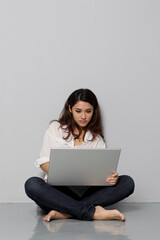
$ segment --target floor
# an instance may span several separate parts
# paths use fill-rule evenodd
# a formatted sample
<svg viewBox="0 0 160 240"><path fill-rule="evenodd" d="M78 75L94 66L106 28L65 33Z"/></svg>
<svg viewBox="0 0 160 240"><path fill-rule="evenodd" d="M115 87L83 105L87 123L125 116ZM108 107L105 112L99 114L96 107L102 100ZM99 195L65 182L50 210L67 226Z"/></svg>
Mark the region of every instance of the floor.
<svg viewBox="0 0 160 240"><path fill-rule="evenodd" d="M34 203L27 203L21 204L15 203L17 204L0 204L0 240L8 240L12 239L21 240L39 240L43 239L48 240L52 239L65 240L98 240L106 239L115 240L151 240L155 240L159 239L160 223L159 219L160 209L160 203L121 203L111 206L110 209L117 208L124 214L126 218L126 222L115 221L81 221L72 219L58 220L54 220L48 223L47 223L42 220L43 214L41 210L36 207Z"/></svg>

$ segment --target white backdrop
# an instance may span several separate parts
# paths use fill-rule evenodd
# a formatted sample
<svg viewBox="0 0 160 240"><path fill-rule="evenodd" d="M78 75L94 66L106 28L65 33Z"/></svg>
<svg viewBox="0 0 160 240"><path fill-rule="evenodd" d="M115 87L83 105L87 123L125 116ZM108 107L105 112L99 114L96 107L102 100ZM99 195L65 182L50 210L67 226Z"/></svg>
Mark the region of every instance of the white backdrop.
<svg viewBox="0 0 160 240"><path fill-rule="evenodd" d="M1 0L0 5L1 28L0 33L0 66L1 70L0 81L0 113L0 132L1 156L0 161L1 165L0 172L0 202L27 202L31 201L25 195L23 186L26 179L34 175L40 175L39 171L34 166L34 162L39 155L45 130L52 119L57 119L69 94L79 88L89 88L97 95L102 111L107 147L120 147L122 151L118 170L120 174L130 174L136 182L136 192L126 201L143 202L160 202L160 193L155 186L160 183L159 176L160 160L159 148L160 130L159 126L160 120L160 28L160 2L156 0L113 1L101 0L29 0L25 1L19 0Z"/></svg>

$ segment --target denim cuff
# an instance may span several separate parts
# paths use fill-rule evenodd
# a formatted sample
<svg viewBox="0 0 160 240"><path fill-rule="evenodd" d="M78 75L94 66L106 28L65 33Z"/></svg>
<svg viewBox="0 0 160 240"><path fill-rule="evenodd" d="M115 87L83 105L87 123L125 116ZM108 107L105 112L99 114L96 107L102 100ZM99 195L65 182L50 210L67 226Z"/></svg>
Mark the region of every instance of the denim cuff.
<svg viewBox="0 0 160 240"><path fill-rule="evenodd" d="M95 211L95 207L92 203L91 205L87 207L86 212L86 213L83 218L83 220L89 221L93 220L93 215Z"/></svg>

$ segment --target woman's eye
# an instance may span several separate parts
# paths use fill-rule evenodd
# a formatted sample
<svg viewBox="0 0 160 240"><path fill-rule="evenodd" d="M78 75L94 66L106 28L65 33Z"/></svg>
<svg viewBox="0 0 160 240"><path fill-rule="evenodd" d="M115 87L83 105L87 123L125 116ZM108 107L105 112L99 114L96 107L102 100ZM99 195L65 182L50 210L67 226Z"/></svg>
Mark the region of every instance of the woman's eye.
<svg viewBox="0 0 160 240"><path fill-rule="evenodd" d="M76 110L75 109L76 113L81 113L81 111L80 110ZM87 110L89 111L86 111L86 113L91 113L91 110Z"/></svg>

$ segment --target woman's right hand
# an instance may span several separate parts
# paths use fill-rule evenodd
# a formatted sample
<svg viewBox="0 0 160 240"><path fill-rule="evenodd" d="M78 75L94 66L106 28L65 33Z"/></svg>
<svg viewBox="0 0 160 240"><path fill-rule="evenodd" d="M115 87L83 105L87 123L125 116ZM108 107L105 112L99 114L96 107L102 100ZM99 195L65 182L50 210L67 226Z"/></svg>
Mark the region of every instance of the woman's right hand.
<svg viewBox="0 0 160 240"><path fill-rule="evenodd" d="M108 177L106 180L106 182L110 183L112 185L116 185L116 184L118 180L119 176L118 172L113 172L112 176Z"/></svg>

